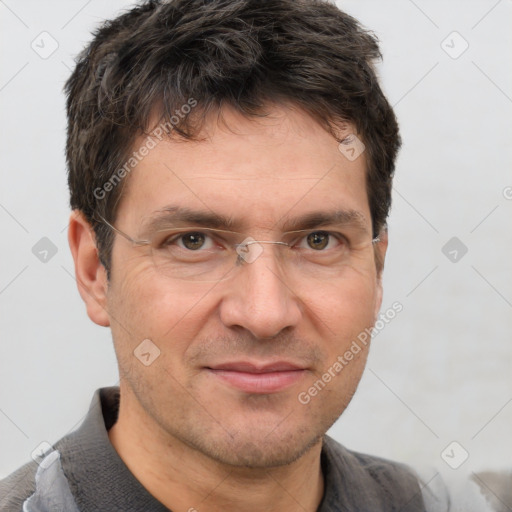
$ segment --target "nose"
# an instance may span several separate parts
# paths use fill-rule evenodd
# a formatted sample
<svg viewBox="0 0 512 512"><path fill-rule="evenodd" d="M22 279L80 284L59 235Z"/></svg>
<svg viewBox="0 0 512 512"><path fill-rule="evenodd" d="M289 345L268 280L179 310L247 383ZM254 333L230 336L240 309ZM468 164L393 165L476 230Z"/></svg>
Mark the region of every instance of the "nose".
<svg viewBox="0 0 512 512"><path fill-rule="evenodd" d="M257 339L268 339L276 336L283 331L297 326L301 320L302 314L301 302L293 288L293 283L288 283L285 274L276 258L275 249L280 249L273 246L266 246L263 252L255 261L242 263L238 268L234 269L234 275L226 287L224 296L220 305L220 319L227 328L241 328L247 330Z"/></svg>

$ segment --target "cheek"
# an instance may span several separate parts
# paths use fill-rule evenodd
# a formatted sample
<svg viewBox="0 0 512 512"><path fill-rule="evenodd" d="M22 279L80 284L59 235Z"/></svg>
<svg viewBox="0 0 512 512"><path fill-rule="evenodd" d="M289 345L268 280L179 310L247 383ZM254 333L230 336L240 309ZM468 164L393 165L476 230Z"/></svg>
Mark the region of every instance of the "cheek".
<svg viewBox="0 0 512 512"><path fill-rule="evenodd" d="M322 365L318 367L305 393L315 392L315 387L319 381L326 383L320 398L311 399L311 408L320 417L336 420L351 400L364 369L371 340L369 328L373 326L374 305L376 298L376 286L371 271L364 275L354 271L351 276L336 283L327 285L309 297L312 321L325 356Z"/></svg>
<svg viewBox="0 0 512 512"><path fill-rule="evenodd" d="M151 339L159 348L176 353L184 352L195 337L204 323L209 310L208 289L203 286L195 286L189 283L170 282L150 268L137 268L125 273L123 279L116 281L114 274L109 295L109 311L117 326L114 339L120 337L124 346L122 350L133 350L143 339Z"/></svg>
<svg viewBox="0 0 512 512"><path fill-rule="evenodd" d="M305 296L307 305L317 318L320 326L334 337L340 337L344 339L357 334L372 324L377 294L377 284L375 272L369 267L366 271L354 270L346 272L342 279L332 282L323 283L320 287L311 290Z"/></svg>
<svg viewBox="0 0 512 512"><path fill-rule="evenodd" d="M112 287L111 300L111 317L115 317L117 321L110 322L120 374L131 386L140 397L150 390L155 396L163 392L176 382L180 383L178 388L189 388L191 376L183 364L187 351L197 337L200 327L205 323L199 317L202 303L204 315L204 294L195 293L190 289L186 292L181 292L176 287L166 286L160 277L154 278L149 271L137 276L129 274L118 287ZM146 350L149 345L151 354L158 353L157 358L148 366L141 364L142 360L135 357ZM151 340L150 344L141 345L144 340Z"/></svg>

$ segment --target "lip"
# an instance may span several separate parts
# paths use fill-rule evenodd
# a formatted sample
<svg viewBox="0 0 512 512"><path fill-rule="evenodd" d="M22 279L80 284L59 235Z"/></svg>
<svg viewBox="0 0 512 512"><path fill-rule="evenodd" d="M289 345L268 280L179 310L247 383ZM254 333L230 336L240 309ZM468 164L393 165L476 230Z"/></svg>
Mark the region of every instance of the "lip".
<svg viewBox="0 0 512 512"><path fill-rule="evenodd" d="M270 363L260 363L244 361L238 361L236 362L228 362L204 368L211 374L229 385L247 393L258 394L266 394L279 392L295 384L302 379L306 371L305 368L293 363L283 361L279 361Z"/></svg>

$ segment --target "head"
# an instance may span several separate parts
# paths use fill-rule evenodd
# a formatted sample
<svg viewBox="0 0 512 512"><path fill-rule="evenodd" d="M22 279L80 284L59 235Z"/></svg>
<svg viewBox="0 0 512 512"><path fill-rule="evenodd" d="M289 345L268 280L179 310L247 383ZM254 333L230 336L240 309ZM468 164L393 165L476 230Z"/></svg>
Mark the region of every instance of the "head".
<svg viewBox="0 0 512 512"><path fill-rule="evenodd" d="M68 127L67 156L73 213L69 236L81 293L92 321L111 328L119 365L123 400L147 423L216 460L233 465L264 466L287 464L316 443L349 403L365 366L367 343L340 371L331 370L331 380L305 405L297 396L314 385L375 321L382 299L381 276L387 244L386 220L390 206L392 175L400 141L395 117L378 84L373 63L380 57L377 40L331 3L315 0L173 0L146 2L103 26L81 55L67 85ZM287 245L261 244L262 251L253 262L237 259L223 279L190 279L177 272L163 272L152 244L134 244L127 239L153 240L158 226L174 226L179 212L181 226L234 231L261 241L288 240ZM271 368L296 368L260 390L232 379L228 367L240 364ZM299 246L313 252L307 232L330 242L324 248L333 257L307 264L293 256ZM220 238L204 238L219 254L227 252L227 238ZM345 149L358 140L365 150L354 160ZM136 356L143 341L146 350L148 366ZM304 237L290 238L289 231L303 230ZM343 263L335 256L344 250Z"/></svg>

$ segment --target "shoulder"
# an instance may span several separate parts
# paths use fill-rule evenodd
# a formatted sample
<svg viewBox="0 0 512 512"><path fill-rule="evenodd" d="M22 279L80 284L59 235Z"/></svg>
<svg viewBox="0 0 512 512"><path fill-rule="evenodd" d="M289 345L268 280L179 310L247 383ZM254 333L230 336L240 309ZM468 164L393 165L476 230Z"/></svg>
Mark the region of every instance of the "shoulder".
<svg viewBox="0 0 512 512"><path fill-rule="evenodd" d="M326 435L324 439L322 456L324 467L328 468L327 480L330 485L335 487L340 500L346 500L348 496L354 504L365 510L383 510L424 511L424 505L419 481L414 471L407 465L382 458L349 450Z"/></svg>
<svg viewBox="0 0 512 512"><path fill-rule="evenodd" d="M447 475L433 467L414 467L382 458L352 451L347 449L326 435L323 447L323 456L329 468L331 475L327 477L337 489L334 493L341 503L347 495L351 496L356 510L383 510L435 512L503 512L512 510L512 494L509 490L512 479L512 473L483 473L470 475L466 474Z"/></svg>
<svg viewBox="0 0 512 512"><path fill-rule="evenodd" d="M34 461L30 461L0 481L0 512L21 512L24 501L28 498L35 492L35 476L39 465Z"/></svg>
<svg viewBox="0 0 512 512"><path fill-rule="evenodd" d="M324 453L341 467L350 467L351 470L356 472L357 476L367 479L383 481L395 481L399 484L406 482L418 488L418 480L413 469L405 464L379 457L350 450L329 437L325 435L324 444Z"/></svg>
<svg viewBox="0 0 512 512"><path fill-rule="evenodd" d="M119 390L115 387L110 388L101 388L96 391L85 419L79 428L63 437L43 452L37 461L33 460L27 463L0 481L0 512L20 512L25 502L30 498L35 502L35 493L38 501L42 495L52 498L54 492L60 495L57 499L64 500L68 503L72 501L66 474L61 463L61 455L68 464L68 470L71 475L81 460L81 456L93 448L100 454L106 442L105 420L114 423L116 416ZM70 506L66 506L63 510L71 510ZM58 480L59 486L53 484ZM97 440L103 434L104 438ZM52 464L58 460L58 464Z"/></svg>
<svg viewBox="0 0 512 512"><path fill-rule="evenodd" d="M481 493L485 497L496 512L507 512L512 511L512 470L504 470L502 471L484 471L477 473L473 473L472 478L473 483L477 486Z"/></svg>
<svg viewBox="0 0 512 512"><path fill-rule="evenodd" d="M2 500L0 504L0 512L47 512L61 511L72 512L78 512L75 500L70 490L68 481L62 469L60 452L54 449L41 456L38 463L29 463L12 474L0 483L0 489Z"/></svg>

